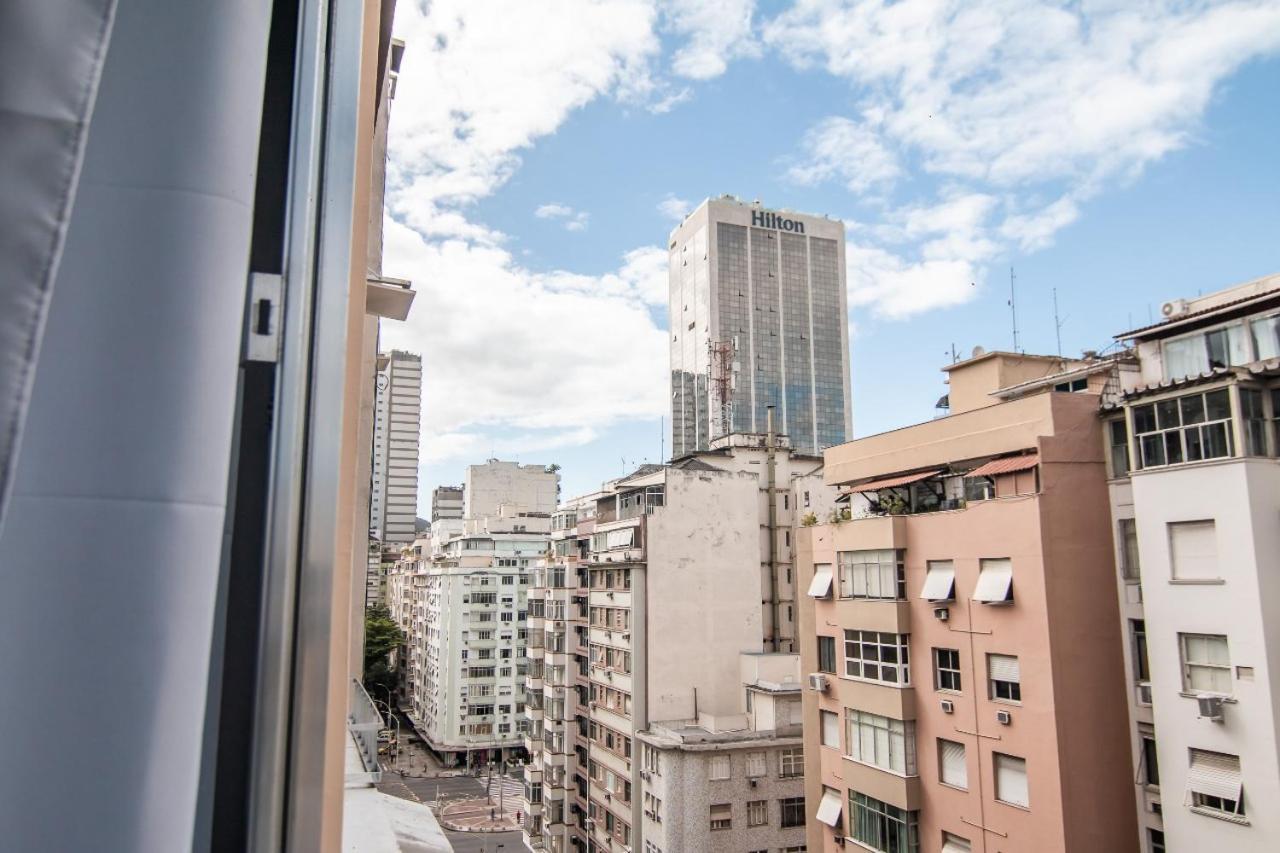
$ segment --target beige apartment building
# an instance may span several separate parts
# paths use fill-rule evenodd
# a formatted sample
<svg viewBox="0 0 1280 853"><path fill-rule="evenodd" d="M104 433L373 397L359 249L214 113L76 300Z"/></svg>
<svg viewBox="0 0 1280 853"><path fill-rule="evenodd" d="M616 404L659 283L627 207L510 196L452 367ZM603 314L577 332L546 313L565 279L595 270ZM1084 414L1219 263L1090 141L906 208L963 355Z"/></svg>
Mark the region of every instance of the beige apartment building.
<svg viewBox="0 0 1280 853"><path fill-rule="evenodd" d="M1115 394L1110 362L1065 362L1059 358L977 351L973 358L949 366L949 416L831 448L826 453L825 481L842 489L852 502L840 521L806 528L798 546L799 581L807 591L800 609L801 657L808 684L804 699L809 851L831 851L845 847L907 853L1133 851L1137 834L1126 697L1099 402Z"/></svg>
<svg viewBox="0 0 1280 853"><path fill-rule="evenodd" d="M1197 298L1165 303L1162 322L1116 336L1133 347L1118 373L1122 396L1103 401L1112 515L1120 571L1116 578L1124 632L1136 804L1142 853L1209 850L1268 851L1280 848L1280 817L1270 805L1280 800L1280 763L1277 745L1280 637L1280 481L1280 449L1280 275L1272 275Z"/></svg>
<svg viewBox="0 0 1280 853"><path fill-rule="evenodd" d="M718 438L711 449L683 457L666 466L648 465L590 495L568 501L552 516L550 553L535 573L530 591L526 714L529 718L526 839L532 848L550 850L781 850L803 846L802 746L799 736L799 659L791 650L795 612L793 550L800 524L832 513L837 492L821 480L821 459L790 451L786 436L735 434ZM695 804L686 793L689 774L708 780Z"/></svg>

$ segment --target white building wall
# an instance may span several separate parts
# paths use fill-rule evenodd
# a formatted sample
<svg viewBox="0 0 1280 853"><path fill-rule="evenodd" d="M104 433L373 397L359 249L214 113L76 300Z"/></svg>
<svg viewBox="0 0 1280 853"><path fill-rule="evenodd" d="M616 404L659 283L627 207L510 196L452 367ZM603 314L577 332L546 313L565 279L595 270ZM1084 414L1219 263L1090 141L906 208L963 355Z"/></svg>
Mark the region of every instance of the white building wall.
<svg viewBox="0 0 1280 853"><path fill-rule="evenodd" d="M501 515L503 507L520 512L551 513L557 508L559 487L559 474L541 465L521 465L517 463L492 459L483 464L468 466L464 486L464 517L469 520Z"/></svg>
<svg viewBox="0 0 1280 853"><path fill-rule="evenodd" d="M1142 564L1142 593L1150 657L1165 835L1170 850L1274 851L1280 843L1280 814L1271 806L1280 801L1280 763L1277 758L1276 704L1280 629L1280 470L1275 461L1262 459L1234 460L1136 472L1132 477L1133 500ZM1232 699L1220 724L1199 718L1196 699L1183 694L1179 632L1227 635L1232 671ZM1235 823L1196 813L1189 808L1186 785L1189 751L1195 747L1240 756L1247 822ZM1214 519L1221 583L1191 583L1172 581L1168 526L1170 522Z"/></svg>

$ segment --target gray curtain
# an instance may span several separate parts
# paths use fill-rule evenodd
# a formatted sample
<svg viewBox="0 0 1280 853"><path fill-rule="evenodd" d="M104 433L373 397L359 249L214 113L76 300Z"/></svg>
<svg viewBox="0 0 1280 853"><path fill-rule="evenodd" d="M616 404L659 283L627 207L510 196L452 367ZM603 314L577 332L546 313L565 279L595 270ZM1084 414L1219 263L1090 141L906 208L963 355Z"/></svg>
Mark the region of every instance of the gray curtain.
<svg viewBox="0 0 1280 853"><path fill-rule="evenodd" d="M112 27L117 0L5 0L0 3L0 531L3 524L44 325L78 181L89 123Z"/></svg>

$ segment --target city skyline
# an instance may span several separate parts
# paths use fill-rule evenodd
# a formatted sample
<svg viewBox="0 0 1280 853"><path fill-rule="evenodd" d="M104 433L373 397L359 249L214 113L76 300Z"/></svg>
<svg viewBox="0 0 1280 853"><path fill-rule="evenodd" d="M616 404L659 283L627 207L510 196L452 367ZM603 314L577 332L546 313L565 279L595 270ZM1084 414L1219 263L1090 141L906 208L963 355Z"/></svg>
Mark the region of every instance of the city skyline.
<svg viewBox="0 0 1280 853"><path fill-rule="evenodd" d="M1104 347L1118 328L1139 325L1171 295L1191 296L1278 270L1280 163L1270 154L1280 112L1257 107L1274 101L1280 74L1275 5L1245 2L1208 10L1153 7L1129 30L1120 11L1070 12L1036 3L966 4L967 13L914 9L916 18L891 19L887 9L814 2L765 7L737 1L700 13L635 2L565 4L574 28L529 9L437 2L427 15L407 3L397 10L397 34L408 41L391 128L386 239L387 274L413 278L422 307L383 344L424 353L423 490L458 481L464 465L490 456L563 465L565 494L581 494L670 449L666 341L666 236L701 199L731 193L767 206L830 214L847 226L855 437L927 419L945 388L937 368L951 350L1010 348L1009 267L1017 269L1019 344L1030 352L1056 352L1052 290L1057 289L1064 354ZM884 40L907 40L921 71L904 75ZM976 15L1000 49L965 43ZM604 384L600 361L627 382ZM889 359L894 371L857 370ZM929 94L936 89L955 93L945 105ZM843 53L827 34L843 32Z"/></svg>

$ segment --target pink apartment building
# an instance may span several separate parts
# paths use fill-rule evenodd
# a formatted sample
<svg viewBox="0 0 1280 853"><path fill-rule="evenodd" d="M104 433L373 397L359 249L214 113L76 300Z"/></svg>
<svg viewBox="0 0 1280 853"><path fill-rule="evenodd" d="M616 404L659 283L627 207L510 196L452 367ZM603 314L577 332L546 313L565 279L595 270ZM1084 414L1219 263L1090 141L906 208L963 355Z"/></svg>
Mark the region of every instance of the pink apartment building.
<svg viewBox="0 0 1280 853"><path fill-rule="evenodd" d="M804 713L808 850L865 849L903 853L1027 853L1133 851L1137 839L1126 691L1098 395L1111 393L1112 364L994 352L949 366L950 415L826 450L826 481L849 494L848 508L800 533L797 559L801 597L799 627L803 670L808 676Z"/></svg>

